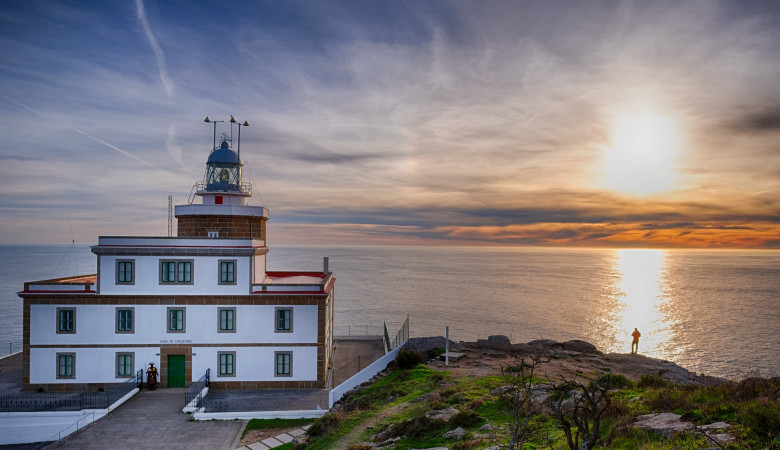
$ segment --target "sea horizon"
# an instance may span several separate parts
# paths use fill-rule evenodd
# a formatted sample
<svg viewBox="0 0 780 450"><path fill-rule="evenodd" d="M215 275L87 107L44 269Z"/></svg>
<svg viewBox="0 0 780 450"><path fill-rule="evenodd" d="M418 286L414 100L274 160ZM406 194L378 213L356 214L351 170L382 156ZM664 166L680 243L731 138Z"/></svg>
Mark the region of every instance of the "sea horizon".
<svg viewBox="0 0 780 450"><path fill-rule="evenodd" d="M322 258L327 255L336 280L336 334L378 333L386 321L391 336L409 315L412 337L444 335L446 325L450 327L450 339L469 341L503 333L514 343L540 339L589 341L605 352L629 352L631 330L636 326L642 331L640 354L667 359L692 370L718 376L738 377L752 369L767 373L780 371L780 341L772 332L780 316L780 251L771 249L616 249L608 248L497 246L269 245L268 270L322 271ZM21 301L16 294L24 282L95 273L95 257L89 250L90 245L35 245L15 244L0 246L3 257L0 279L1 294L0 349L21 341Z"/></svg>

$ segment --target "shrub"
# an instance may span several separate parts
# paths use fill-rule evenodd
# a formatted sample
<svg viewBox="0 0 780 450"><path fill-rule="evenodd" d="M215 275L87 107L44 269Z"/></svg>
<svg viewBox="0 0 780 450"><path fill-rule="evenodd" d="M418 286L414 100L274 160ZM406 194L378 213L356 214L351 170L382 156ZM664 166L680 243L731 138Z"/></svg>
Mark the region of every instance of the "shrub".
<svg viewBox="0 0 780 450"><path fill-rule="evenodd" d="M422 358L420 354L414 351L401 349L398 353L395 359L400 369L409 369L413 368L422 362Z"/></svg>
<svg viewBox="0 0 780 450"><path fill-rule="evenodd" d="M429 360L437 357L444 354L445 353L445 349L441 348L432 348L427 351L427 356Z"/></svg>
<svg viewBox="0 0 780 450"><path fill-rule="evenodd" d="M366 444L352 444L347 447L346 446L346 450L373 450L374 448L373 446Z"/></svg>
<svg viewBox="0 0 780 450"><path fill-rule="evenodd" d="M610 373L601 377L596 380L596 382L609 389L629 389L635 386L634 382L623 375L619 374L614 374Z"/></svg>
<svg viewBox="0 0 780 450"><path fill-rule="evenodd" d="M471 411L462 411L453 416L450 421L450 424L455 427L461 427L466 428L475 425L481 421L482 417L478 413Z"/></svg>
<svg viewBox="0 0 780 450"><path fill-rule="evenodd" d="M660 375L648 374L642 374L638 386L641 387L660 388L669 386L670 384L667 380L663 379Z"/></svg>
<svg viewBox="0 0 780 450"><path fill-rule="evenodd" d="M390 433L392 437L399 437L403 436L421 438L436 430L442 429L448 424L441 419L431 419L423 415L421 415L401 422L394 425Z"/></svg>
<svg viewBox="0 0 780 450"><path fill-rule="evenodd" d="M751 429L758 435L763 437L769 435L776 436L780 435L780 401L774 400L774 401L767 398L762 398L749 402L740 415L743 420L743 425Z"/></svg>
<svg viewBox="0 0 780 450"><path fill-rule="evenodd" d="M337 429L340 423L344 420L345 416L343 412L329 412L315 420L306 432L310 437L319 437L328 434Z"/></svg>

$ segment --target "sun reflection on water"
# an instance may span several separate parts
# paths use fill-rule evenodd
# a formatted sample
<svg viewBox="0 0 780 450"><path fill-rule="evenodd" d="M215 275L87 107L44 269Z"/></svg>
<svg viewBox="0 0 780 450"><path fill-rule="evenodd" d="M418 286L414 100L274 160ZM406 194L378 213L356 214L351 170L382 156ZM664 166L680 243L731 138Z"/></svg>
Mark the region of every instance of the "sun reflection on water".
<svg viewBox="0 0 780 450"><path fill-rule="evenodd" d="M661 357L669 357L670 344L672 339L672 329L663 311L669 301L665 275L666 256L664 250L638 249L617 249L614 270L618 276L615 288L615 298L612 304L612 310L603 316L609 322L608 326L612 328L608 333L613 339L609 351L630 353L631 341L631 333L636 326L642 334L639 346L639 352L648 356Z"/></svg>

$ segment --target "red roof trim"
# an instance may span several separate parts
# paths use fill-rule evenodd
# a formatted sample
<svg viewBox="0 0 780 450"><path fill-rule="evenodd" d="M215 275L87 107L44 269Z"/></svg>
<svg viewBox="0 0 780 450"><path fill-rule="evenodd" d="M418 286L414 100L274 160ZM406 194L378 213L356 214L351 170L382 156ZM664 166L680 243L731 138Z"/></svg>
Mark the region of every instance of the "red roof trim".
<svg viewBox="0 0 780 450"><path fill-rule="evenodd" d="M251 246L209 246L187 245L96 245L91 247L102 248L113 248L117 247L140 248L267 248L267 246L261 246L257 247Z"/></svg>
<svg viewBox="0 0 780 450"><path fill-rule="evenodd" d="M323 291L253 291L252 294L259 295L328 295L328 293Z"/></svg>
<svg viewBox="0 0 780 450"><path fill-rule="evenodd" d="M97 292L93 290L77 290L69 291L71 290L66 291L62 290L24 290L26 291L17 292L17 295L26 294L94 294Z"/></svg>
<svg viewBox="0 0 780 450"><path fill-rule="evenodd" d="M272 277L286 277L303 276L307 276L321 278L325 278L325 275L321 272L277 272L267 271L265 275Z"/></svg>

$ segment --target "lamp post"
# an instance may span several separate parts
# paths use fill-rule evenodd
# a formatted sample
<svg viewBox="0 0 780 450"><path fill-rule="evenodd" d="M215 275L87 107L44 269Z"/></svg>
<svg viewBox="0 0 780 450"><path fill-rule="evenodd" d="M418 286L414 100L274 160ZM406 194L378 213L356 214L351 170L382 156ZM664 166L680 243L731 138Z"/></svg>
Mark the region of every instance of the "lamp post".
<svg viewBox="0 0 780 450"><path fill-rule="evenodd" d="M222 121L211 121L207 115L203 122L209 123L213 123L214 125L213 147L213 149L216 149L216 124L219 123L224 122L224 120Z"/></svg>
<svg viewBox="0 0 780 450"><path fill-rule="evenodd" d="M240 158L240 135L241 131L240 131L242 126L248 127L249 125L248 121L245 121L243 124L239 122L231 115L230 117L231 129L232 133L232 125L234 124L238 125L238 138L237 153L239 165L239 181L241 178L241 166L242 166Z"/></svg>

